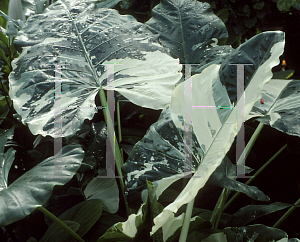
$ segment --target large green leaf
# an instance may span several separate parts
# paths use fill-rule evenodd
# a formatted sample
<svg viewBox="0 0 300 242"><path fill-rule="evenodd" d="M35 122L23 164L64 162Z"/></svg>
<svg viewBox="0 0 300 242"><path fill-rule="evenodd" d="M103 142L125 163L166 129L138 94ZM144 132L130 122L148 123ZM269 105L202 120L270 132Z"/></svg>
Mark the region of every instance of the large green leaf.
<svg viewBox="0 0 300 242"><path fill-rule="evenodd" d="M202 3L195 0L181 0L177 1L171 0L162 0L152 11L153 18L146 22L147 27L154 33L158 33L160 42L165 46L169 48L172 56L176 58L180 58L181 63L194 64L200 64L211 50L206 49L216 42L225 42L228 37L228 34L225 26L221 19L214 15L210 6L208 3ZM217 56L223 54L225 47L219 47L218 52L216 50L214 59L217 59Z"/></svg>
<svg viewBox="0 0 300 242"><path fill-rule="evenodd" d="M55 83L54 73L55 69L54 64L67 63L61 75L62 131L63 136L73 135L80 127L85 119L92 119L98 109L95 105L95 97L100 88L111 89L117 91L134 103L141 106L156 109L161 109L170 103L171 95L176 83L181 78L181 65L167 54L165 49L155 42L157 35L152 34L143 24L139 23L131 16L118 14L117 10L109 9L99 9L88 1L82 1L60 0L48 7L45 13L29 17L24 27L19 33L15 41L17 45L23 47L23 52L13 63L14 70L10 75L10 96L13 101L15 110L22 116L22 121L28 123L30 129L33 134L54 135L54 95L53 91ZM112 86L107 84L107 64L119 64L114 67L114 81Z"/></svg>
<svg viewBox="0 0 300 242"><path fill-rule="evenodd" d="M236 122L236 112L234 109L198 108L192 108L189 117L185 117L186 113L185 104L184 85L186 82L193 86L191 97L191 106L208 107L232 106L225 88L222 86L219 73L220 65L212 65L204 70L201 74L192 76L189 80L177 86L173 92L170 108L173 121L177 128L183 131L186 125L191 126L191 124L184 124L184 117L192 122L192 129L195 133L199 144L203 151L204 157L196 171L193 177L175 200L175 201L166 207L161 214L154 219L155 224L151 231L154 232L167 222L170 217L174 215L180 207L194 199L200 189L204 186L208 179L221 162L228 151L233 141L235 136L241 127L242 122ZM251 81L248 85L244 93L238 101L236 107L243 107L244 112L243 116L244 120L248 115L256 101L260 98L263 86L272 76L271 68L279 63L279 56L283 53L284 41L284 33L278 31L266 33L269 37L273 37L273 43L268 53L257 57L265 59L260 66L256 66L251 77L249 77ZM260 35L257 39L256 49L260 47Z"/></svg>
<svg viewBox="0 0 300 242"><path fill-rule="evenodd" d="M69 181L80 167L84 154L83 149L77 145L69 145L62 148L62 158L63 166L57 166L57 161L59 154L48 158L43 161L38 165L25 173L11 184L7 187L7 173L12 162L10 159L8 164L2 164L1 171L2 178L1 178L0 203L0 226L5 226L19 220L24 218L32 212L39 206L43 205L49 198L52 190L55 185L63 185ZM54 176L54 171L57 169L61 169L61 176Z"/></svg>

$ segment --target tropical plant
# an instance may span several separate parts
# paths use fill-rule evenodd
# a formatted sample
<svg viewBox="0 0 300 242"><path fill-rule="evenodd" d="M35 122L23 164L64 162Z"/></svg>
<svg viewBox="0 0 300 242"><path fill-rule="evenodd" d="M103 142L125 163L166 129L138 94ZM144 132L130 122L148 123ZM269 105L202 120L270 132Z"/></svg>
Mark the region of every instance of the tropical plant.
<svg viewBox="0 0 300 242"><path fill-rule="evenodd" d="M10 43L5 35L1 33L3 73L7 73L2 80L3 119L0 151L1 163L1 216L0 223L11 235L10 225L34 213L37 208L56 223L47 222L50 229L39 237L40 241L71 241L70 235L78 241L199 241L233 241L238 238L249 239L253 241L288 241L287 234L281 230L257 224L245 226L251 221L258 217L293 206L292 204L280 203L246 206L233 215L223 214L224 206L230 190L241 192L258 201L269 201L269 197L257 188L235 180L236 168L226 155L235 137L245 121L258 116L261 123L246 147L244 152L247 157L263 125L266 124L290 135L300 136L299 121L299 80L273 80L271 69L278 64L284 48L284 33L280 31L262 32L235 49L225 44L228 35L224 23L212 13L210 5L193 0L162 0L152 11L152 18L144 23L138 23L131 15L120 15L113 7L118 4L127 9L133 1L83 1L59 0L47 7L42 2L22 1L24 10L34 7L30 14L25 14L27 21L15 21L1 12L2 16L13 23L18 34ZM135 127L128 127L129 133L139 133L139 138L128 135L122 136L119 110L128 107L124 102L155 110L162 110L158 119L143 127L148 129L146 135ZM194 208L194 200L198 192L207 182L224 189L213 211ZM54 209L58 188L53 186L65 184L67 195L80 196L82 201L58 211ZM32 160L28 171L10 180L8 174L20 153ZM36 136L29 146L20 150L16 134L21 129L27 129ZM136 123L140 123L145 115L147 119L151 114L136 108L123 121L132 121L134 116L138 116ZM184 176L183 189L170 190ZM238 162L248 173L251 169L244 166L242 155ZM125 163L120 145L129 156ZM118 127L119 141L115 138L114 125ZM236 79L242 69L246 78ZM110 158L114 154L117 174ZM127 211L127 216L121 213L114 214L122 209ZM114 99L118 100L115 114ZM18 57L14 48L21 52ZM124 204L120 210L119 200ZM77 184L71 189L71 182Z"/></svg>

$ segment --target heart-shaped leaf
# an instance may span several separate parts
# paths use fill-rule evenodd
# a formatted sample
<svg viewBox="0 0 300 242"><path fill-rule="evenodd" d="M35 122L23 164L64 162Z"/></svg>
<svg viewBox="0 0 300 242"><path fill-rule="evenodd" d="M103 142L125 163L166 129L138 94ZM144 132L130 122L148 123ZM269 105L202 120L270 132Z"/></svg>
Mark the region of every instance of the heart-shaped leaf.
<svg viewBox="0 0 300 242"><path fill-rule="evenodd" d="M145 187L145 182L146 178L158 186L156 190L158 198L162 191L171 184L182 177L184 171L194 172L198 167L203 156L210 144L209 139L200 146L194 133L192 135L192 164L188 165L184 163L184 149L185 145L183 140L184 134L182 126L183 118L179 121L181 129L177 130L170 118L168 107L162 113L158 121L152 125L142 140L136 144L130 156L122 169L126 177L125 183L128 194L127 195L128 202L133 206L139 206L140 202L140 193ZM278 60L276 57L269 58L272 56L270 47L266 50L264 40L271 40L270 45L274 45L280 42L283 46L283 32L266 32L252 38L247 42L237 51L233 51L228 59L232 60L238 63L242 60L255 60L254 67L247 68L247 76L245 85L249 85L251 79L258 83L259 75L265 76L264 83L268 81L271 77L272 73L270 72L271 66L275 65ZM205 90L200 85L197 93L203 93L213 88L212 97L206 98L211 101L211 106L231 107L230 96L234 100L233 94L236 95L236 91L230 91L235 89L230 87L230 83L237 86L236 69L228 68L224 67L221 72L218 68L219 75L215 74L224 81L226 76L226 82L224 83L229 85L229 94L218 81L214 81L212 88L208 86ZM217 133L219 122L224 122L230 111L229 109L216 109L216 111L212 110L204 110L209 117L214 111L213 122L207 127L199 131L198 136L206 134L209 136L213 136ZM254 198L268 201L268 197L254 187L248 187L248 188L233 181L229 183L232 188L242 190ZM246 59L240 54L244 52L254 46L262 51L254 51L252 52L260 55L258 56L248 54ZM184 99L179 99L174 106L179 107L184 104ZM204 119L195 121L203 123L198 127L206 127L206 121ZM173 97L183 97L179 90ZM277 52L275 48L273 51L275 55L279 56L282 49ZM251 94L250 96L259 99L259 94L256 90L257 97ZM246 107L248 108L256 102L251 103ZM206 116L203 114L197 116L200 117ZM261 89L263 84L258 84ZM256 89L252 86L250 90ZM173 176L177 173L181 175ZM245 113L249 112L245 109ZM231 147L231 143L227 145Z"/></svg>
<svg viewBox="0 0 300 242"><path fill-rule="evenodd" d="M212 51L206 48L214 42L215 46L217 42L224 43L228 37L228 34L225 25L220 18L213 14L213 11L208 3L203 3L193 0L182 0L178 1L170 0L162 0L152 11L153 18L146 22L147 27L154 33L159 34L159 39L163 46L169 47L172 57L179 58L181 63L190 64L199 64L202 60L206 59L206 55ZM224 52L225 47L220 47L218 51L215 52L215 59Z"/></svg>
<svg viewBox="0 0 300 242"><path fill-rule="evenodd" d="M23 52L13 63L14 70L10 75L10 96L13 101L15 110L22 116L22 121L28 123L30 129L33 134L49 135L53 137L55 132L54 127L55 100L53 90L58 81L53 74L61 69L61 94L62 136L73 135L81 126L85 119L92 119L98 109L95 105L95 97L100 88L117 91L134 103L141 106L156 109L161 109L170 103L171 95L176 83L181 77L181 65L167 54L166 50L156 43L157 35L146 29L145 25L137 22L132 16L121 15L114 9L98 9L89 1L80 1L60 0L49 6L45 13L29 17L24 27L19 33L15 43L23 47ZM111 84L108 78L114 71L114 80Z"/></svg>

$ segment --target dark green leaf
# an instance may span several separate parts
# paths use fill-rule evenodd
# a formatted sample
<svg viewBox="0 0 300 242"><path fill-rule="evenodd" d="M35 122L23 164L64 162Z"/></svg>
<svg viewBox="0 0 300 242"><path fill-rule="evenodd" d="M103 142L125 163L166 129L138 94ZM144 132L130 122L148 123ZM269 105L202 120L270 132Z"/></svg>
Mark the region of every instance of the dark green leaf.
<svg viewBox="0 0 300 242"><path fill-rule="evenodd" d="M111 227L115 224L120 222L124 222L125 221L124 218L121 217L115 214L111 214L104 212L103 212L100 218L94 225L87 233L83 238L85 240L95 240L95 241L99 238Z"/></svg>
<svg viewBox="0 0 300 242"><path fill-rule="evenodd" d="M260 10L264 7L265 3L264 1L260 2L259 2L253 5L253 8L259 10Z"/></svg>
<svg viewBox="0 0 300 242"><path fill-rule="evenodd" d="M231 219L227 222L227 227L243 226L256 219L262 216L287 208L291 206L291 204L287 204L278 202L266 205L249 205L244 207L240 209L236 213L232 215Z"/></svg>
<svg viewBox="0 0 300 242"><path fill-rule="evenodd" d="M188 234L187 241L188 242L197 242L202 241L202 240L207 238L208 237L213 234L216 234L221 232L221 230L213 229L204 229L206 230L196 231L191 232L193 233Z"/></svg>
<svg viewBox="0 0 300 242"><path fill-rule="evenodd" d="M217 16L213 14L212 10L209 4L191 0L184 1L164 0L152 10L153 17L145 23L151 31L160 35L159 39L162 44L170 49L171 55L175 58L180 58L180 63L191 64L197 64L201 63L200 60L206 53L206 48L211 46L209 45L214 42L213 38L215 38L218 43L224 43L228 37L225 25Z"/></svg>
<svg viewBox="0 0 300 242"><path fill-rule="evenodd" d="M9 46L9 42L6 35L0 31L0 44L3 48L7 49Z"/></svg>
<svg viewBox="0 0 300 242"><path fill-rule="evenodd" d="M4 51L2 51L4 50L0 48L0 56L9 66L10 64L10 63L7 58Z"/></svg>
<svg viewBox="0 0 300 242"><path fill-rule="evenodd" d="M248 19L245 20L245 26L250 29L251 28L257 23L257 19L255 16L254 18Z"/></svg>
<svg viewBox="0 0 300 242"><path fill-rule="evenodd" d="M222 9L220 10L215 14L225 23L226 23L228 19L229 15L229 11L226 9Z"/></svg>
<svg viewBox="0 0 300 242"><path fill-rule="evenodd" d="M37 206L41 206L48 200L51 195L52 190L55 185L63 185L71 179L78 169L84 156L84 151L79 145L68 145L62 148L62 152L46 159L36 166L24 174L7 187L2 187L0 194L0 226L5 226L25 217L35 210ZM58 176L54 176L54 172L57 170L56 161L60 153L63 163L61 170L62 175Z"/></svg>
<svg viewBox="0 0 300 242"><path fill-rule="evenodd" d="M260 242L266 242L273 241L277 242L279 240L283 238L288 238L287 234L283 231L279 229L268 227L264 225L256 224L258 225L251 225L244 227L229 227L224 229L224 233L227 237L227 241L231 242L248 241L251 237L251 241Z"/></svg>
<svg viewBox="0 0 300 242"><path fill-rule="evenodd" d="M66 211L58 217L60 218L58 219L64 220L68 220L73 221L80 224L80 228L77 230L77 234L81 237L85 235L96 222L100 217L102 213L102 204L101 200L97 199L92 199L80 203ZM53 223L50 227L54 225Z"/></svg>
<svg viewBox="0 0 300 242"><path fill-rule="evenodd" d="M54 225L51 225L42 238L39 242L63 242L70 241L71 239L71 237L65 230L55 223L52 224ZM67 220L63 220L64 223L75 232L79 229L80 225L79 223L72 221Z"/></svg>
<svg viewBox="0 0 300 242"><path fill-rule="evenodd" d="M222 188L226 188L230 190L236 191L244 193L248 196L256 200L263 201L268 201L271 199L270 198L257 188L253 186L249 186L245 184L232 179L232 177L236 176L236 165L233 165L231 161L229 160L227 156L226 155L220 166L219 165L209 179L208 182L214 185L218 186Z"/></svg>
<svg viewBox="0 0 300 242"><path fill-rule="evenodd" d="M9 112L9 108L7 103L4 107L1 107L0 114L0 124L5 120Z"/></svg>

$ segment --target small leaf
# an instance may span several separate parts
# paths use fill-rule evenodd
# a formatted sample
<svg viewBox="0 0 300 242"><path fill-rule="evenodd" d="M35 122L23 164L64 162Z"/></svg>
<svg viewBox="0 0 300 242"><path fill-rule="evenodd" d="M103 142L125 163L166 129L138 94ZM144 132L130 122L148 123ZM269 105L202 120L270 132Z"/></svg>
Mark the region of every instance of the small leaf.
<svg viewBox="0 0 300 242"><path fill-rule="evenodd" d="M9 66L10 64L10 63L7 58L4 51L2 51L4 50L0 48L0 56Z"/></svg>
<svg viewBox="0 0 300 242"><path fill-rule="evenodd" d="M226 23L229 17L229 11L226 9L222 9L220 10L215 14L225 23Z"/></svg>
<svg viewBox="0 0 300 242"><path fill-rule="evenodd" d="M279 11L284 12L290 11L291 6L295 3L296 3L296 0L277 0L277 7Z"/></svg>
<svg viewBox="0 0 300 242"><path fill-rule="evenodd" d="M254 18L248 19L245 20L245 26L250 29L251 27L252 29L253 25L254 27L257 21L257 19L255 16Z"/></svg>
<svg viewBox="0 0 300 242"><path fill-rule="evenodd" d="M209 178L208 183L218 186L222 188L226 188L230 190L241 192L245 194L253 199L261 201L266 201L267 203L270 199L270 198L257 188L253 186L249 186L245 184L232 179L229 177L236 176L236 166L232 164L232 163L226 155L225 157L220 165L216 169Z"/></svg>
<svg viewBox="0 0 300 242"><path fill-rule="evenodd" d="M253 8L259 10L260 10L264 7L265 3L264 1L260 2L259 2L253 5Z"/></svg>
<svg viewBox="0 0 300 242"><path fill-rule="evenodd" d="M1 107L0 116L0 124L5 120L9 112L9 108L7 104L3 107ZM0 102L2 101L0 97L0 101L1 100Z"/></svg>
<svg viewBox="0 0 300 242"><path fill-rule="evenodd" d="M9 46L9 42L6 35L1 32L3 31L0 31L0 45L5 48L8 48Z"/></svg>
<svg viewBox="0 0 300 242"><path fill-rule="evenodd" d="M95 177L86 187L84 191L84 194L88 200L93 199L98 199L102 201L103 206L103 210L104 210L110 213L115 213L118 211L119 207L119 191L117 183L115 178L105 178ZM99 176L106 176L106 171L100 171Z"/></svg>

